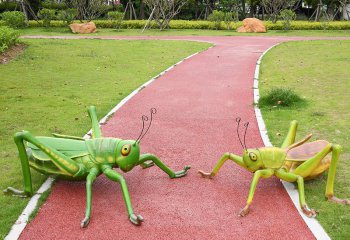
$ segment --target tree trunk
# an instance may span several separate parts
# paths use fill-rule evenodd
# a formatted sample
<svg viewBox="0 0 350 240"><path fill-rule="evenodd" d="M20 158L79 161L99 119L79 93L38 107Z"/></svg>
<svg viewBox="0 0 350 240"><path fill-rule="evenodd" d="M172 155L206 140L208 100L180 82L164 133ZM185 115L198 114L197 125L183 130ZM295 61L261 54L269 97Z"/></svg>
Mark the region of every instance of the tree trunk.
<svg viewBox="0 0 350 240"><path fill-rule="evenodd" d="M145 19L145 8L144 1L142 0L140 0L140 19L143 19L141 20Z"/></svg>
<svg viewBox="0 0 350 240"><path fill-rule="evenodd" d="M246 16L246 7L245 9L246 1L244 0L242 0L242 18L244 19Z"/></svg>

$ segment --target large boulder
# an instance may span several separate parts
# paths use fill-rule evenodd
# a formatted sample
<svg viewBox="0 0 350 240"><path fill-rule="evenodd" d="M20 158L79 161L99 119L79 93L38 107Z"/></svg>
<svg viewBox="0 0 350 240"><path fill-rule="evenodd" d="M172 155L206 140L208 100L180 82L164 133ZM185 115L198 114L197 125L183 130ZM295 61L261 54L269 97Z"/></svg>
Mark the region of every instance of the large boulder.
<svg viewBox="0 0 350 240"><path fill-rule="evenodd" d="M239 27L237 30L237 32L243 33L247 32L260 33L264 33L266 32L266 28L262 21L256 18L247 18L243 20L243 26Z"/></svg>
<svg viewBox="0 0 350 240"><path fill-rule="evenodd" d="M89 23L84 23L80 24L76 23L70 24L69 26L73 33L77 33L84 34L92 33L96 32L96 24L95 26L94 22L87 22Z"/></svg>

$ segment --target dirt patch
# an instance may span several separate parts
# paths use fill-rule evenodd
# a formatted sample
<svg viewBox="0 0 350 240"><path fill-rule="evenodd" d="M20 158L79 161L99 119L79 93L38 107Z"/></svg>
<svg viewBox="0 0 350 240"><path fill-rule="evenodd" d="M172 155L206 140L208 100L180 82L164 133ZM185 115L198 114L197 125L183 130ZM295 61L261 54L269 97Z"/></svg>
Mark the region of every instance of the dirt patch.
<svg viewBox="0 0 350 240"><path fill-rule="evenodd" d="M12 47L4 52L5 53L0 54L0 64L6 64L10 62L11 60L15 58L22 53L23 53L26 47L26 45L22 44L17 44Z"/></svg>

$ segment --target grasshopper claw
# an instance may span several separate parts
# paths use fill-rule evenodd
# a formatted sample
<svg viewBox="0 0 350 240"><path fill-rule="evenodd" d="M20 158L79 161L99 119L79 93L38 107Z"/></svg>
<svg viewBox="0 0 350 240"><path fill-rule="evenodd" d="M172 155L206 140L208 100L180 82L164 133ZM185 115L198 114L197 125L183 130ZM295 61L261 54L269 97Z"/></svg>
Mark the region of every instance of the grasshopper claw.
<svg viewBox="0 0 350 240"><path fill-rule="evenodd" d="M249 205L246 206L240 211L239 216L242 217L243 217L249 214Z"/></svg>
<svg viewBox="0 0 350 240"><path fill-rule="evenodd" d="M9 187L7 188L3 190L4 194L12 194L12 196L23 198L29 197L31 195L23 191L15 189L16 188Z"/></svg>
<svg viewBox="0 0 350 240"><path fill-rule="evenodd" d="M140 215L131 214L129 218L129 219L133 224L138 226L141 225L141 224L143 221L144 220L142 216Z"/></svg>
<svg viewBox="0 0 350 240"><path fill-rule="evenodd" d="M81 225L81 228L86 228L88 225L90 221L90 218L86 217L82 220L80 227Z"/></svg>
<svg viewBox="0 0 350 240"><path fill-rule="evenodd" d="M150 161L152 162L145 162L141 164L141 167L144 169L154 166L154 162Z"/></svg>
<svg viewBox="0 0 350 240"><path fill-rule="evenodd" d="M175 177L173 178L178 178L182 177L186 175L188 170L192 167L190 166L185 166L183 170L176 172L175 173Z"/></svg>
<svg viewBox="0 0 350 240"><path fill-rule="evenodd" d="M210 173L205 172L201 170L198 171L198 172L203 178L207 178L212 179L214 176Z"/></svg>
<svg viewBox="0 0 350 240"><path fill-rule="evenodd" d="M303 206L302 209L303 212L307 217L312 218L316 217L317 213L317 211L313 209L309 209L307 206Z"/></svg>
<svg viewBox="0 0 350 240"><path fill-rule="evenodd" d="M328 201L333 202L340 204L350 205L350 200L348 199L341 199L334 196L330 196L332 197L328 197Z"/></svg>

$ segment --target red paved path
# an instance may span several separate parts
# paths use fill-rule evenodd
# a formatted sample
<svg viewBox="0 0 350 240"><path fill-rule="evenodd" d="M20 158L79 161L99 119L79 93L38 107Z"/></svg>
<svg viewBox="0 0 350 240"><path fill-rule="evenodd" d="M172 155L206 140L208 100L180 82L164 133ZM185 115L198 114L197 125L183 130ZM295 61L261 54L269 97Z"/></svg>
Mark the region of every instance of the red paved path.
<svg viewBox="0 0 350 240"><path fill-rule="evenodd" d="M21 239L212 239L313 239L313 236L299 215L280 182L274 178L261 180L258 186L250 214L243 218L237 216L241 208L245 206L252 174L229 161L214 180L203 179L196 173L199 169L210 170L224 152L228 151L240 154L242 152L235 133L235 117L240 116L243 120L251 123L247 136L247 143L249 147L263 146L253 108L253 76L257 58L269 47L279 42L288 40L285 38L229 37L171 37L179 39L191 39L215 42L217 46L186 61L158 79L125 104L103 128L104 135L134 140L138 135L141 127L140 116L153 106L158 109L152 128L141 144L143 152L156 153L169 167L178 170L189 163L192 167L187 177L173 180L156 167L144 170L138 167L131 172L124 175L129 188L135 213L140 214L146 219L141 227L135 227L128 220L120 188L117 183L111 182L101 175L95 183L93 189L93 206L91 222L87 229L80 229L80 223L85 213L85 183L58 181L54 187L51 194L35 219L29 224L21 235Z"/></svg>

